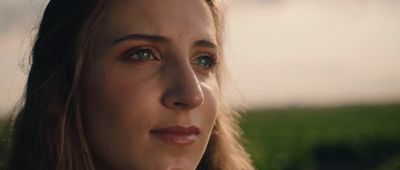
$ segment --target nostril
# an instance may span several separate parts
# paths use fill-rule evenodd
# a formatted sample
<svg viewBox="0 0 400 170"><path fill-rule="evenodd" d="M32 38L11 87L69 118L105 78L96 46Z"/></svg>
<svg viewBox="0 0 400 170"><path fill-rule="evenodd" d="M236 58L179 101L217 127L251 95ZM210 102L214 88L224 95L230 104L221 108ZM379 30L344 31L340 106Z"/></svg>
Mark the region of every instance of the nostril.
<svg viewBox="0 0 400 170"><path fill-rule="evenodd" d="M193 71L190 65L186 68L186 64L185 67L180 67L186 70L175 70L170 74L168 74L169 78L167 82L169 82L165 88L161 97L162 104L167 107L171 109L175 109L188 110L195 108L199 106L203 103L204 97L203 91L197 76Z"/></svg>
<svg viewBox="0 0 400 170"><path fill-rule="evenodd" d="M191 107L187 104L180 102L176 102L175 101L174 106L181 109L187 109Z"/></svg>

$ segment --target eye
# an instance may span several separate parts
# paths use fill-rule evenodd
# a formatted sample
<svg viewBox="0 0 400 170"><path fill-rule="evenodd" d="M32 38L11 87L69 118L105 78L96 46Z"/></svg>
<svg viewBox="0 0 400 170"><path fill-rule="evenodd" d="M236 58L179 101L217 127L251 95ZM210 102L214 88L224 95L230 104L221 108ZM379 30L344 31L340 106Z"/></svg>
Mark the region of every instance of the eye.
<svg viewBox="0 0 400 170"><path fill-rule="evenodd" d="M206 54L201 54L200 56L195 59L194 64L195 64L201 67L206 70L214 68L217 64L216 60L212 55Z"/></svg>
<svg viewBox="0 0 400 170"><path fill-rule="evenodd" d="M144 46L135 48L129 50L123 55L123 59L126 61L131 62L147 62L153 60L158 60L159 58L159 56L157 50L152 47Z"/></svg>

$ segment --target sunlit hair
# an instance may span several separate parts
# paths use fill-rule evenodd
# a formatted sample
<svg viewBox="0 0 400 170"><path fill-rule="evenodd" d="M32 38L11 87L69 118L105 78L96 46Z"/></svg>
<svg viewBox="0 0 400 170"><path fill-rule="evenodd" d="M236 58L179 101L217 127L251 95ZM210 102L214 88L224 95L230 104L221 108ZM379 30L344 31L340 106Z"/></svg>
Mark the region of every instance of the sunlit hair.
<svg viewBox="0 0 400 170"><path fill-rule="evenodd" d="M41 21L36 39L32 49L31 64L22 108L16 118L13 131L12 146L8 168L12 170L29 169L51 170L55 169L60 170L93 170L95 164L84 133L82 115L80 106L82 98L82 75L85 65L85 58L90 55L95 34L96 26L106 14L108 4L116 1L92 0L50 0ZM229 109L225 104L221 104L215 125L213 129L209 143L197 169L202 170L254 170L250 159L240 142L240 129L237 123L238 114ZM223 3L218 0L206 0L213 15L217 30L217 40L221 49L223 42ZM222 67L217 74L220 87L222 84Z"/></svg>

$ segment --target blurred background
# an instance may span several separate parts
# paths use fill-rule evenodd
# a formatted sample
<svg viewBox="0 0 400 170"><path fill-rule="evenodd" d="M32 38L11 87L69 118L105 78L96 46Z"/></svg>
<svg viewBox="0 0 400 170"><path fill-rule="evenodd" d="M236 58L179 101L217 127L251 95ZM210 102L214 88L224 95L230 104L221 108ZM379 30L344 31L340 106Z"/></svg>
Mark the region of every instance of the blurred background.
<svg viewBox="0 0 400 170"><path fill-rule="evenodd" d="M227 47L226 52L231 78L232 86L226 90L226 96L232 105L243 110L244 115L241 123L246 139L245 144L259 170L400 170L400 5L400 1L392 0L230 0L227 13ZM21 96L29 66L29 51L39 21L47 0L0 0L0 129L4 129L10 110ZM0 146L0 169L7 152L7 131L3 130Z"/></svg>

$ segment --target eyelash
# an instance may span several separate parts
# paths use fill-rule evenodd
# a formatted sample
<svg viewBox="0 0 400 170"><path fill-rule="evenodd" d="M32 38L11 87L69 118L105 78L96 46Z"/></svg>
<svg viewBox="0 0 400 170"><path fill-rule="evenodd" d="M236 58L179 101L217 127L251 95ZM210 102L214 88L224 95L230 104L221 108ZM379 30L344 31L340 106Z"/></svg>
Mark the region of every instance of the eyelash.
<svg viewBox="0 0 400 170"><path fill-rule="evenodd" d="M122 56L123 60L127 62L132 62L137 63L144 62L148 62L152 60L161 60L161 56L159 50L151 46L143 46L135 47L126 51ZM201 69L206 70L211 70L215 68L219 64L215 55L205 52L201 53L197 53L195 58L191 63L196 65L197 66L201 67ZM141 52L146 52L143 50L148 50L149 54L149 59L132 58L135 54L137 56L135 57L140 57L138 53ZM204 60L203 61L199 61L199 59L205 59L204 58L208 60L208 63L204 63ZM203 64L206 66L201 66Z"/></svg>
<svg viewBox="0 0 400 170"><path fill-rule="evenodd" d="M197 56L193 62L193 64L195 64L201 67L202 67L202 69L206 70L210 70L214 68L218 65L217 59L216 59L215 55L214 55L207 53L199 53L201 54ZM200 65L204 63L200 63L198 62L202 62L197 60L203 57L204 57L209 60L209 63L205 63L206 65L207 66L202 66Z"/></svg>
<svg viewBox="0 0 400 170"><path fill-rule="evenodd" d="M160 54L157 49L151 46L138 46L140 47L135 47L131 49L130 49L122 55L123 59L128 62L148 62L148 60L160 60ZM140 57L138 53L141 52L145 52L146 49L150 56L147 56L151 59L144 59L142 60L137 58L133 58L135 54L136 55L139 57Z"/></svg>

